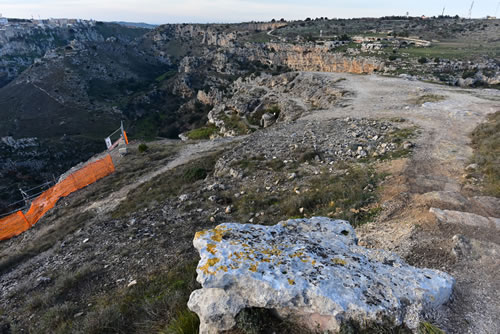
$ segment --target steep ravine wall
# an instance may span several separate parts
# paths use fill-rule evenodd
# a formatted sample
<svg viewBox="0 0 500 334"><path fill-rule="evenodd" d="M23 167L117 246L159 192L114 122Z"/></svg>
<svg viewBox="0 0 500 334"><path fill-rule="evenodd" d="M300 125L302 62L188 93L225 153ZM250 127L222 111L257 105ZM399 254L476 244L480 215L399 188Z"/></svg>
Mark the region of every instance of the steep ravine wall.
<svg viewBox="0 0 500 334"><path fill-rule="evenodd" d="M384 63L376 58L348 56L332 51L327 47L298 45L279 43L268 43L263 46L256 46L247 44L245 48L241 50L241 55L247 57L251 60L258 61L272 65L277 65L286 66L294 70L303 71L334 72L363 74L364 73L371 73L375 71L383 71L384 67Z"/></svg>
<svg viewBox="0 0 500 334"><path fill-rule="evenodd" d="M242 43L246 31L240 30L247 25L236 25L233 30L229 31L222 25L164 25L154 31L151 36L156 42L163 43L176 39L198 43L208 48L218 48L217 53L213 53L212 56L219 55L223 52L227 56L236 55L242 60L258 61L270 65L277 65L286 66L294 70L304 71L367 73L384 70L384 63L380 60L373 57L357 57L344 55L327 46L307 44L298 45L294 44L274 42L266 43ZM278 27L284 23L274 23L274 24L254 26L255 30L266 30ZM211 56L207 48L204 54L205 59Z"/></svg>

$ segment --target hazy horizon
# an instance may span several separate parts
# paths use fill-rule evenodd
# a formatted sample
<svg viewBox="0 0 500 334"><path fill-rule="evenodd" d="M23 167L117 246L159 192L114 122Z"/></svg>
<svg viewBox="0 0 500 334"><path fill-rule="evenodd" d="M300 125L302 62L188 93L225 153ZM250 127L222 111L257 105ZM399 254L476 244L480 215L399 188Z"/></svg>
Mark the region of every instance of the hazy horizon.
<svg viewBox="0 0 500 334"><path fill-rule="evenodd" d="M305 4L297 0L288 1L280 0L271 1L257 0L212 0L208 1L188 0L182 2L169 0L144 0L139 3L131 0L113 1L83 0L18 0L14 3L10 0L0 0L0 12L4 17L19 18L64 18L93 19L103 21L115 21L142 22L152 24L179 23L229 23L255 21L270 21L271 19L302 20L308 17L313 18L319 17L338 18L374 17L397 15L405 15L408 11L410 16L440 16L445 6L445 15L467 17L471 3L471 0L449 1L438 1L422 0L418 2L403 1L396 4L392 1L385 0L371 1L366 0L342 1L312 0ZM480 18L490 15L497 15L499 2L495 0L475 1L472 13L472 18Z"/></svg>

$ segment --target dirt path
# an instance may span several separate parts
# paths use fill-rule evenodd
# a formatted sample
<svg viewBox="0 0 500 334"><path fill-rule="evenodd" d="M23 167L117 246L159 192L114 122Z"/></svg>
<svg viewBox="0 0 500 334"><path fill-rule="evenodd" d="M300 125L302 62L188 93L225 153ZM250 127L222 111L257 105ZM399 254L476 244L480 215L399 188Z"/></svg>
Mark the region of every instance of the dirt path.
<svg viewBox="0 0 500 334"><path fill-rule="evenodd" d="M311 120L323 120L342 117L361 118L385 118L402 117L419 127L420 135L415 140L416 147L411 158L389 166L381 164L380 168L390 171L393 177L382 187L384 212L378 222L364 226L359 231L361 242L369 246L386 248L398 253L414 265L430 267L447 271L457 279L453 301L428 317L448 333L500 333L500 327L500 281L497 276L500 271L500 223L498 211L500 199L477 196L476 191L465 186L462 177L472 152L468 135L488 114L500 110L500 92L495 90L467 90L393 78L339 74L322 74L328 76L348 78L338 84L354 94L343 107L330 110L316 111L303 118ZM444 98L439 102L416 104L416 100L423 96Z"/></svg>
<svg viewBox="0 0 500 334"><path fill-rule="evenodd" d="M120 203L126 199L128 194L139 186L151 180L155 177L164 173L178 166L185 164L208 154L219 150L225 147L229 144L236 141L242 140L246 137L228 137L215 140L209 140L185 145L180 151L174 159L161 168L154 170L142 176L138 179L117 191L111 193L108 197L94 202L85 209L85 211L94 210L100 214L111 211L117 207Z"/></svg>

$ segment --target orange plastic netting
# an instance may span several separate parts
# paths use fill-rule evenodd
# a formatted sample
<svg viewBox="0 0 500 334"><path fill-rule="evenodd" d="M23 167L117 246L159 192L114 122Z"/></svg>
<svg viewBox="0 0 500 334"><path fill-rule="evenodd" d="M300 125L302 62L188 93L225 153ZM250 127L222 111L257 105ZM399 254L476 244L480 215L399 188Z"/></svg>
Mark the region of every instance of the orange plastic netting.
<svg viewBox="0 0 500 334"><path fill-rule="evenodd" d="M79 170L71 174L62 181L58 183L44 192L37 198L32 203L28 211L24 214L19 211L4 218L0 219L0 240L5 240L24 232L41 219L46 212L53 208L59 199L68 195L75 191L79 190L114 172L115 168L110 155L108 155L104 158L88 164Z"/></svg>

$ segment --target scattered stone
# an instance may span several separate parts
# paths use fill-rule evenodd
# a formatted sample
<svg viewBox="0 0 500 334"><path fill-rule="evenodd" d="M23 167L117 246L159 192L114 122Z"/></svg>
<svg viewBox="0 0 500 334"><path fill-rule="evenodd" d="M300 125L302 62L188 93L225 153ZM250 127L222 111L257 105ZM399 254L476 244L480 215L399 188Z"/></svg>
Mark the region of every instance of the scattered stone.
<svg viewBox="0 0 500 334"><path fill-rule="evenodd" d="M230 214L232 211L232 206L227 206L225 210L226 215L227 214Z"/></svg>
<svg viewBox="0 0 500 334"><path fill-rule="evenodd" d="M458 211L447 210L443 210L435 208L430 208L429 212L433 213L440 222L445 223L459 224L487 228L492 228L500 231L500 218L490 217L486 217L471 213Z"/></svg>
<svg viewBox="0 0 500 334"><path fill-rule="evenodd" d="M416 196L416 202L425 205L429 207L438 207L442 209L455 210L463 210L467 205L467 199L458 192L450 191L435 191Z"/></svg>
<svg viewBox="0 0 500 334"><path fill-rule="evenodd" d="M416 268L408 265L395 254L382 250L367 249L358 245L354 229L348 222L319 217L308 219L298 219L281 222L273 226L267 226L231 223L221 224L214 229L198 232L193 242L201 257L197 270L202 289L192 292L187 306L200 316L200 333L218 333L235 327L235 317L242 309L254 307L272 309L281 317L306 325L313 330L337 332L342 322L352 320L360 323L371 321L397 326L404 324L413 329L418 326L420 313L441 305L449 299L455 280L447 274L436 270Z"/></svg>
<svg viewBox="0 0 500 334"><path fill-rule="evenodd" d="M455 257L460 258L464 257L470 254L471 252L472 247L469 240L465 237L461 235L454 235L452 238L453 244L452 253Z"/></svg>
<svg viewBox="0 0 500 334"><path fill-rule="evenodd" d="M477 170L478 169L478 165L474 163L469 165L464 169L469 172L473 172Z"/></svg>
<svg viewBox="0 0 500 334"><path fill-rule="evenodd" d="M183 194L179 196L179 200L182 202L183 202L189 199L189 195L185 194Z"/></svg>
<svg viewBox="0 0 500 334"><path fill-rule="evenodd" d="M89 240L89 238L87 238L83 240L83 243L87 243Z"/></svg>
<svg viewBox="0 0 500 334"><path fill-rule="evenodd" d="M135 280L133 280L129 282L127 286L127 287L131 287L137 284L137 281Z"/></svg>
<svg viewBox="0 0 500 334"><path fill-rule="evenodd" d="M37 282L43 283L47 283L51 282L51 278L42 276L38 278L37 277Z"/></svg>
<svg viewBox="0 0 500 334"><path fill-rule="evenodd" d="M403 144L403 148L405 149L409 149L415 146L414 145L414 144L409 141L405 141Z"/></svg>
<svg viewBox="0 0 500 334"><path fill-rule="evenodd" d="M495 217L500 217L500 198L489 196L474 196L471 200L471 201L482 209L488 216Z"/></svg>
<svg viewBox="0 0 500 334"><path fill-rule="evenodd" d="M127 147L120 147L119 150L118 149L120 155L123 156L127 155L128 153Z"/></svg>
<svg viewBox="0 0 500 334"><path fill-rule="evenodd" d="M84 313L85 312L79 312L75 314L74 317L75 319L82 316Z"/></svg>

